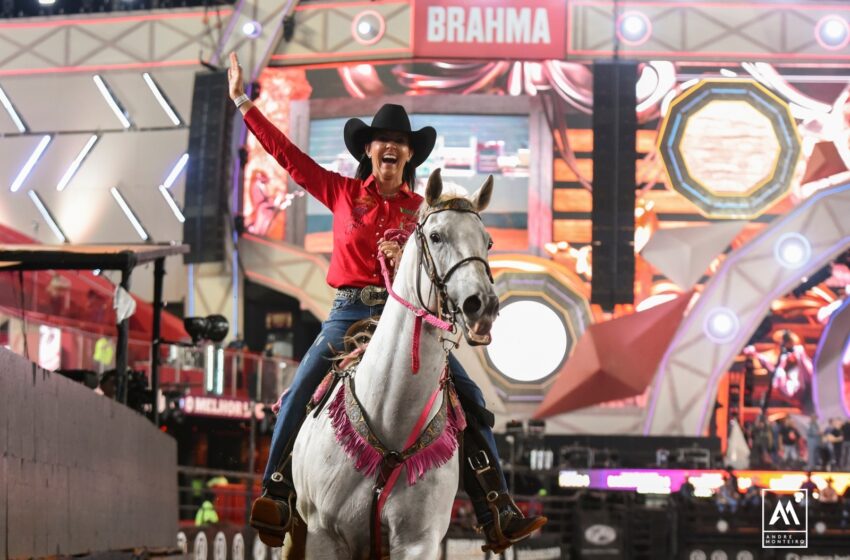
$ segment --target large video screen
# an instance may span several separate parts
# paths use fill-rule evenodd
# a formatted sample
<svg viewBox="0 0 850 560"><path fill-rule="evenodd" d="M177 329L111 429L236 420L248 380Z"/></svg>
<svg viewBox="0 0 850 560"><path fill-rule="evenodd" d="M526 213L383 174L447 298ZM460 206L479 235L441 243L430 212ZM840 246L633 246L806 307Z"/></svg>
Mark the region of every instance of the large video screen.
<svg viewBox="0 0 850 560"><path fill-rule="evenodd" d="M496 178L492 201L482 218L494 240L494 251L528 251L527 228L530 154L529 149L529 118L524 115L470 115L418 114L411 117L413 129L432 126L437 130L437 142L430 156L417 170L416 192L423 193L427 178L433 169L441 167L444 183L455 183L471 194L480 187L490 173ZM309 154L321 165L346 176L354 176L357 163L344 146L342 131L347 118L313 119L310 128ZM328 253L332 250L332 217L330 211L310 197L307 208L307 227L305 246L310 251ZM370 122L370 116L359 116L365 122Z"/></svg>

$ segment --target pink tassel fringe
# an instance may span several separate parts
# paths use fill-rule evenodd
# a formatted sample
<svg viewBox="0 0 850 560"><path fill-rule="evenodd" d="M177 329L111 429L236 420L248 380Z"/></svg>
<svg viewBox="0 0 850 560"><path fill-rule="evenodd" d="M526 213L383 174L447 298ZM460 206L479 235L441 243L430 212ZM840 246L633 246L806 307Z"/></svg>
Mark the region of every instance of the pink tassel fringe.
<svg viewBox="0 0 850 560"><path fill-rule="evenodd" d="M345 386L340 388L328 409L337 440L345 452L355 463L355 469L367 477L375 476L382 462L382 456L356 431L347 414L345 406ZM465 428L466 422L462 411L449 407L446 427L441 435L427 447L405 460L408 484L412 486L430 470L445 465L458 450L457 434Z"/></svg>
<svg viewBox="0 0 850 560"><path fill-rule="evenodd" d="M371 446L354 428L346 412L345 401L345 386L341 386L328 410L335 431L336 439L347 455L355 461L355 469L369 477L374 476L382 461L380 453Z"/></svg>

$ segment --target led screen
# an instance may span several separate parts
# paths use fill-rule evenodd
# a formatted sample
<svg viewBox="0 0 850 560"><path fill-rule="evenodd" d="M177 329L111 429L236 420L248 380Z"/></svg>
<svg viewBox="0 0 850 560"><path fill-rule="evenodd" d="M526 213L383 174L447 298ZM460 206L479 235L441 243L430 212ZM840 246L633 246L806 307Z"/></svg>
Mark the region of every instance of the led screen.
<svg viewBox="0 0 850 560"><path fill-rule="evenodd" d="M489 174L494 175L496 181L492 201L482 217L494 240L494 251L526 251L528 247L527 223L530 155L529 148L529 120L527 116L500 115L462 115L423 114L412 116L412 127L416 129L432 125L438 132L436 145L430 156L417 170L417 192L422 193L427 177L434 168L441 168L444 183L456 183L471 194L481 185ZM347 117L313 120L310 129L309 154L324 167L348 176L354 176L357 163L345 148L342 133ZM332 250L331 228L332 217L329 211L314 199L309 198L305 247L312 251L328 253ZM371 118L360 116L366 123Z"/></svg>

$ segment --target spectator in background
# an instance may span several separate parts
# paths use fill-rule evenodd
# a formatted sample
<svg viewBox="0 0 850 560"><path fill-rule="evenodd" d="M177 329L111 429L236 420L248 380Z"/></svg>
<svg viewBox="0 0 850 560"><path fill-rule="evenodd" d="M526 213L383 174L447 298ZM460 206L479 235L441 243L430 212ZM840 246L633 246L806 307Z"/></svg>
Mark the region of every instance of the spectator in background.
<svg viewBox="0 0 850 560"><path fill-rule="evenodd" d="M693 503L695 500L695 488L691 482L687 478L681 485L677 494L680 500L685 503Z"/></svg>
<svg viewBox="0 0 850 560"><path fill-rule="evenodd" d="M767 424L764 416L760 415L753 426L751 434L751 441L750 468L762 468L769 464L768 457L773 444L772 433Z"/></svg>
<svg viewBox="0 0 850 560"><path fill-rule="evenodd" d="M740 493L737 476L735 474L732 466L726 466L725 469L726 474L725 477L730 486L735 489L735 491Z"/></svg>
<svg viewBox="0 0 850 560"><path fill-rule="evenodd" d="M761 488L760 488L754 484L749 487L741 500L742 509L751 510L756 510L761 508Z"/></svg>
<svg viewBox="0 0 850 560"><path fill-rule="evenodd" d="M718 490L715 499L718 510L721 514L727 512L733 515L736 513L740 500L740 494L737 485L732 478L724 475L724 483Z"/></svg>
<svg viewBox="0 0 850 560"><path fill-rule="evenodd" d="M822 503L837 503L839 500L839 495L834 487L832 478L827 478L826 482L826 486L820 491L819 501Z"/></svg>
<svg viewBox="0 0 850 560"><path fill-rule="evenodd" d="M793 424L790 416L786 416L779 422L779 453L783 466L787 468L796 468L800 457L799 452L799 446L801 437L799 432Z"/></svg>
<svg viewBox="0 0 850 560"><path fill-rule="evenodd" d="M772 465L778 468L780 465L782 460L781 449L781 429L782 427L781 422L779 419L773 422L767 421L772 434L772 445L770 449L770 454Z"/></svg>
<svg viewBox="0 0 850 560"><path fill-rule="evenodd" d="M218 515L212 502L212 496L208 494L198 510L195 517L195 525L200 526L218 523L219 519Z"/></svg>
<svg viewBox="0 0 850 560"><path fill-rule="evenodd" d="M842 423L840 418L832 418L828 427L824 434L825 447L826 447L828 454L827 470L831 470L837 465L840 458L840 454L843 441Z"/></svg>
<svg viewBox="0 0 850 560"><path fill-rule="evenodd" d="M845 420L841 427L842 438L840 459L839 463L842 469L846 469L850 468L850 420Z"/></svg>
<svg viewBox="0 0 850 560"><path fill-rule="evenodd" d="M115 399L116 389L116 369L111 369L104 372L99 381L98 386L94 389L95 393L103 395L111 399Z"/></svg>
<svg viewBox="0 0 850 560"><path fill-rule="evenodd" d="M811 477L812 473L810 471L806 473L807 478L803 483L800 488L802 490L809 490L811 494L817 490L817 485L813 481Z"/></svg>
<svg viewBox="0 0 850 560"><path fill-rule="evenodd" d="M818 421L817 414L812 413L810 417L810 421L806 431L807 453L807 470L811 471L821 463L820 457L822 441L822 433Z"/></svg>
<svg viewBox="0 0 850 560"><path fill-rule="evenodd" d="M807 503L814 499L817 499L819 496L819 491L817 485L813 481L811 477L812 472L806 472L807 477L799 489L803 490L807 490Z"/></svg>

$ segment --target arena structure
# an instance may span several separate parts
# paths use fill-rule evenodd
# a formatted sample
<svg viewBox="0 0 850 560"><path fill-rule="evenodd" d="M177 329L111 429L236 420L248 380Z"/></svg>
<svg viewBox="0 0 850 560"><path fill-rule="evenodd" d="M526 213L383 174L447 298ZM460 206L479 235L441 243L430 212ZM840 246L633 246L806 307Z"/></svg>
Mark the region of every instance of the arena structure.
<svg viewBox="0 0 850 560"><path fill-rule="evenodd" d="M806 415L850 417L850 305L850 81L850 6L843 2L633 0L246 1L180 7L119 1L99 7L8 7L0 24L0 235L3 244L188 244L190 253L166 257L164 282L143 267L122 279L110 272L0 272L0 341L48 370L97 371L114 366L117 343L113 283L136 293L136 314L126 320L127 365L152 377L156 422L190 443L178 462L254 473L267 446L268 412L327 314L334 293L324 280L332 247L330 214L294 183L248 133L226 95L227 55L236 51L250 80L251 95L266 115L323 166L351 176L356 165L342 144L342 126L349 117L369 118L383 103L402 103L412 115L414 129L429 124L439 131L436 150L420 169L419 182L437 167L447 180L472 191L491 173L497 179L494 200L483 218L495 241L490 260L502 309L491 346L456 351L497 415L497 432L539 430L563 438L554 465L563 464L564 487L612 488L624 480L569 468L568 454L617 448L624 457L637 436L648 436L646 465L673 466L655 455L696 444L709 454L706 470L749 450L744 436L759 416L794 418L804 432ZM224 315L230 326L224 344L186 348L188 335L177 317ZM224 433L214 452L220 461L192 461L208 450L197 430ZM158 321L159 298L170 313ZM634 106L633 122L618 117Z"/></svg>

